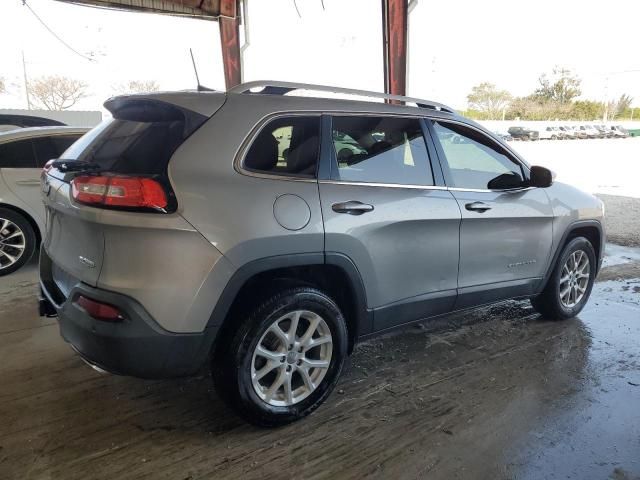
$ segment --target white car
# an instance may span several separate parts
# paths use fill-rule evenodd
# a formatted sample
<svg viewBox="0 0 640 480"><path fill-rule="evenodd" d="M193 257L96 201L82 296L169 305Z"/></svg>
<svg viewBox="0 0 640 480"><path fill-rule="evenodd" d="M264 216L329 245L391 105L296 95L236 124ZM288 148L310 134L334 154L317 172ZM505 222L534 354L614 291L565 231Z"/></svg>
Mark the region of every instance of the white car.
<svg viewBox="0 0 640 480"><path fill-rule="evenodd" d="M609 127L614 134L614 138L625 138L629 136L628 132L621 126L613 126Z"/></svg>
<svg viewBox="0 0 640 480"><path fill-rule="evenodd" d="M40 189L40 176L43 166L48 160L59 157L68 147L89 130L88 128L55 126L57 127L43 127L21 128L0 133L0 277L18 269L30 259L35 251L44 230L44 209Z"/></svg>
<svg viewBox="0 0 640 480"><path fill-rule="evenodd" d="M545 126L547 127L542 127L538 130L539 134L539 140L557 140L562 138L563 136L562 132L557 127L551 126Z"/></svg>
<svg viewBox="0 0 640 480"><path fill-rule="evenodd" d="M576 127L580 132L584 132L586 136L586 138L599 138L601 137L601 133L594 127L590 125L581 125L577 127Z"/></svg>

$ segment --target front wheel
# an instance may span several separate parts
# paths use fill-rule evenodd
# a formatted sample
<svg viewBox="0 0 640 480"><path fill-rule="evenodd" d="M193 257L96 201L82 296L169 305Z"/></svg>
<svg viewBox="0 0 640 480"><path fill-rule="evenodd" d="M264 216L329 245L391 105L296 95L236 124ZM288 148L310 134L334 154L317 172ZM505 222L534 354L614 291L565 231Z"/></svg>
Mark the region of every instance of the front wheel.
<svg viewBox="0 0 640 480"><path fill-rule="evenodd" d="M212 361L212 371L215 386L224 401L243 418L253 424L265 427L276 427L298 420L311 413L328 397L338 380L347 352L347 331L343 316L335 302L324 293L314 288L300 287L287 289L271 297L240 323L228 342L224 342L216 349Z"/></svg>
<svg viewBox="0 0 640 480"><path fill-rule="evenodd" d="M545 288L541 294L531 299L532 306L544 316L551 319L566 319L576 316L584 307L590 295L595 279L597 264L595 252L591 243L585 237L575 237L564 248L557 262Z"/></svg>

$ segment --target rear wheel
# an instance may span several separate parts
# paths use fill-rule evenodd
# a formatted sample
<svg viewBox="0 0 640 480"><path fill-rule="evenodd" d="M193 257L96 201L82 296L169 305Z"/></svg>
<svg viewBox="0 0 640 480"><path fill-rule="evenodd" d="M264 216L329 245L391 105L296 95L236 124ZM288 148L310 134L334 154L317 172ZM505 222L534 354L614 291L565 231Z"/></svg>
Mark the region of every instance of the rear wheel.
<svg viewBox="0 0 640 480"><path fill-rule="evenodd" d="M0 276L9 274L17 270L30 260L35 250L36 239L35 234L28 220L21 215L9 209L4 208L0 208Z"/></svg>
<svg viewBox="0 0 640 480"><path fill-rule="evenodd" d="M546 286L542 293L536 297L532 298L531 302L535 309L544 316L551 319L566 319L576 316L584 307L590 295L594 283L597 264L595 252L591 243L585 237L576 237L565 246L557 262Z"/></svg>
<svg viewBox="0 0 640 480"><path fill-rule="evenodd" d="M299 419L311 413L329 396L339 377L347 351L347 333L344 319L337 305L321 291L306 287L287 289L272 296L243 321L216 350L213 357L212 372L216 389L227 404L246 420L259 426L272 427L283 425Z"/></svg>

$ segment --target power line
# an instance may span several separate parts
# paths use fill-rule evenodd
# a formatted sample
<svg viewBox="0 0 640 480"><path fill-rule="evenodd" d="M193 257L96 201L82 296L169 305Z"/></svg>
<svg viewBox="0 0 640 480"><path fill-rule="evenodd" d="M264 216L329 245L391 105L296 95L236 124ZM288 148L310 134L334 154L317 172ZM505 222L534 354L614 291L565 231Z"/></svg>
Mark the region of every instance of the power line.
<svg viewBox="0 0 640 480"><path fill-rule="evenodd" d="M92 62L96 60L85 55L76 50L72 47L54 32L36 13L27 3L26 0L22 0L23 5L27 7L37 20L42 24L44 28L48 31L61 43L68 49L79 56L87 60Z"/></svg>

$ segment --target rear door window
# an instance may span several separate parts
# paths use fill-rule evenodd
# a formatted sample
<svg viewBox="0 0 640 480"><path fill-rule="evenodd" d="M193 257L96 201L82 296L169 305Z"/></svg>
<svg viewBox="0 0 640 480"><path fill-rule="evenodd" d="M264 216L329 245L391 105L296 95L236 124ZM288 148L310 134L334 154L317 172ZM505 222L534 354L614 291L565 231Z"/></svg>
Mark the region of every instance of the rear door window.
<svg viewBox="0 0 640 480"><path fill-rule="evenodd" d="M37 168L35 153L31 139L26 139L0 144L0 168Z"/></svg>
<svg viewBox="0 0 640 480"><path fill-rule="evenodd" d="M337 162L337 172L333 175L336 180L356 182L383 183L405 185L418 185L433 186L434 181L426 144L422 132L420 121L414 118L363 116L335 116L332 120L332 136Z"/></svg>
<svg viewBox="0 0 640 480"><path fill-rule="evenodd" d="M289 116L275 119L267 123L260 131L253 141L245 156L243 165L246 169L257 172L279 175L310 177L315 177L319 152L320 116Z"/></svg>

